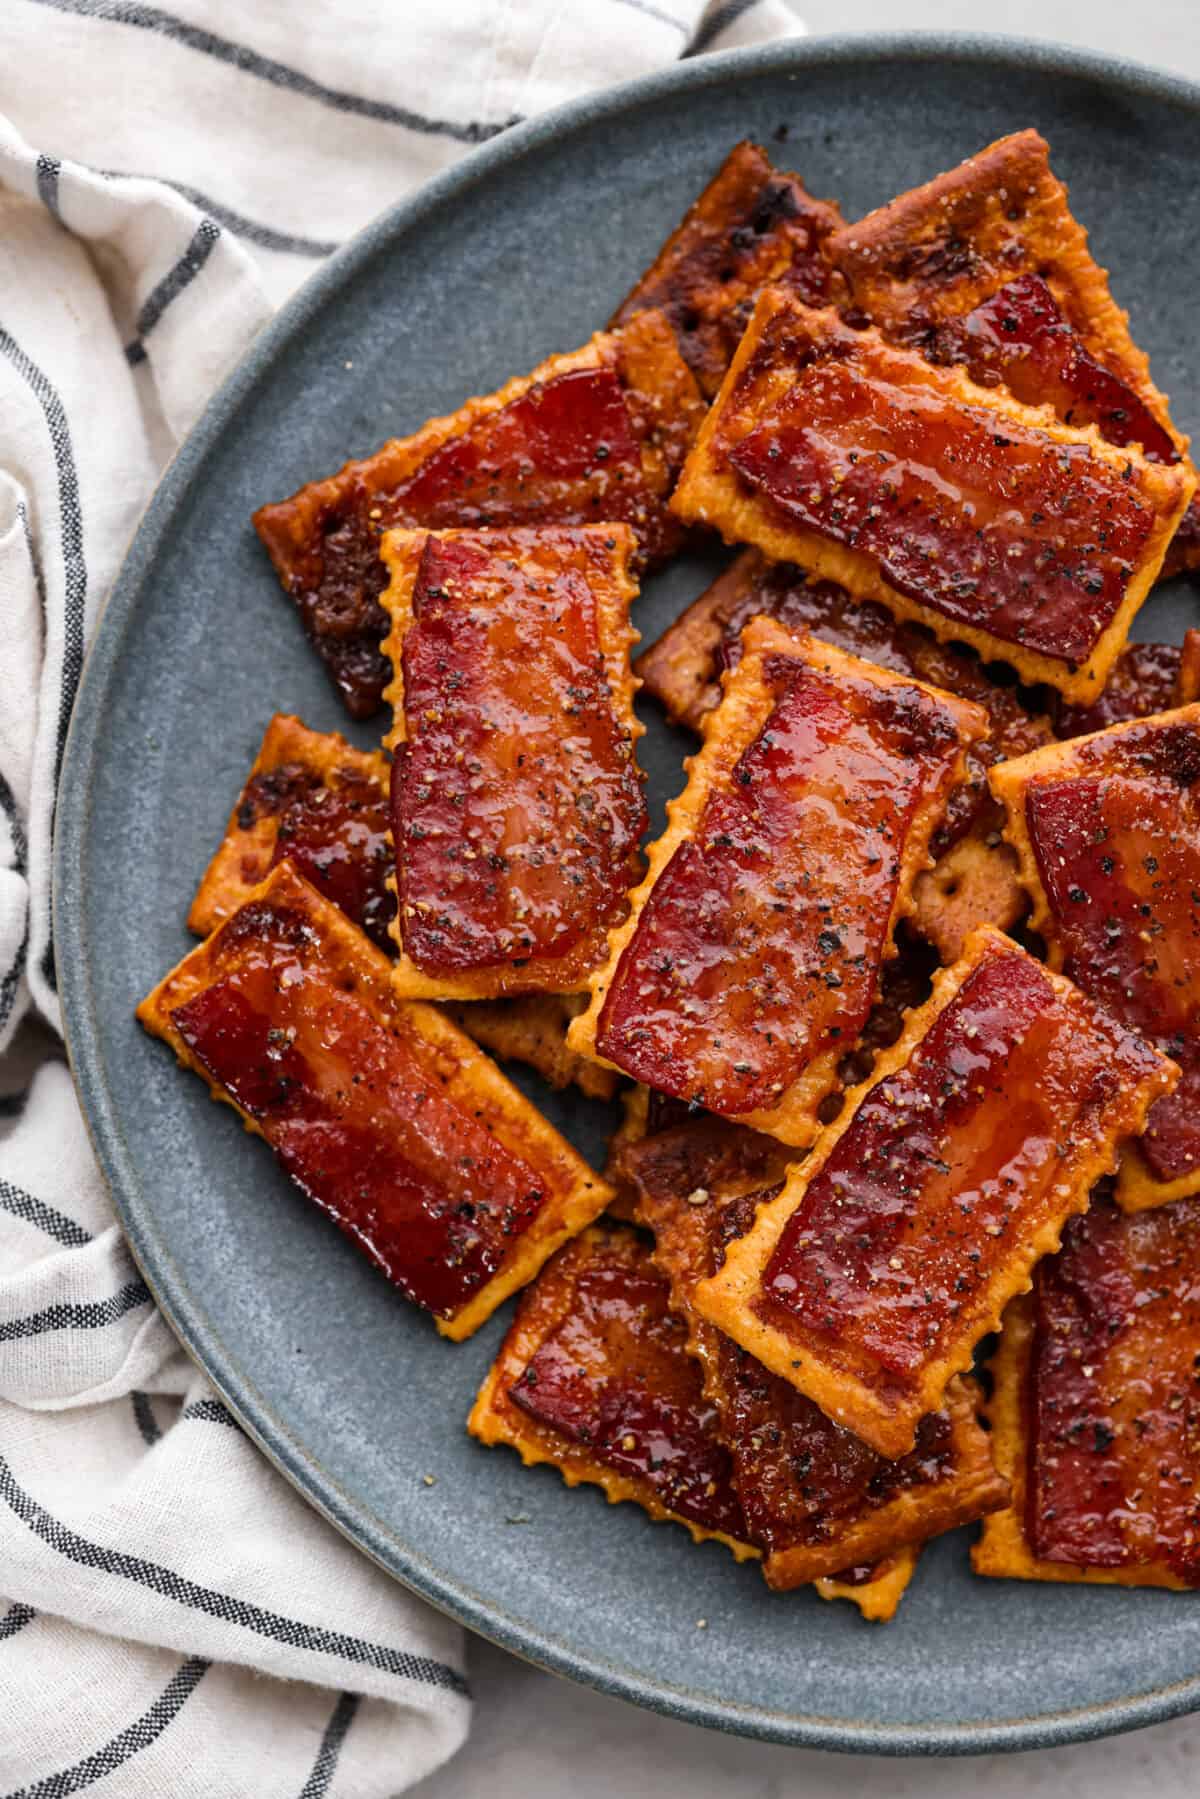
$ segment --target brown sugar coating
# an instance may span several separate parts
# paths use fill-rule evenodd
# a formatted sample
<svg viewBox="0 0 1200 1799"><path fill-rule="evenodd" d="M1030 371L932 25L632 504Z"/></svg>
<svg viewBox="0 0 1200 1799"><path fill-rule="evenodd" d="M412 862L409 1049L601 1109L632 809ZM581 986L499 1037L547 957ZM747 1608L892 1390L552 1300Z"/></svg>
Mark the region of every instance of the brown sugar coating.
<svg viewBox="0 0 1200 1799"><path fill-rule="evenodd" d="M729 1456L714 1430L715 1410L704 1395L699 1369L687 1351L684 1322L671 1310L669 1284L653 1263L647 1242L634 1231L620 1225L591 1227L564 1248L522 1297L514 1320L472 1410L468 1428L481 1442L515 1447L526 1463L551 1462L571 1486L583 1482L601 1485L611 1501L633 1500L653 1517L683 1523L697 1541L716 1535L742 1560L757 1553L747 1539L741 1505L731 1485Z"/></svg>
<svg viewBox="0 0 1200 1799"><path fill-rule="evenodd" d="M394 709L391 821L399 905L392 932L402 952L397 971L398 991L420 997L484 998L526 991L572 991L604 955L607 930L625 917L627 892L640 874L639 843L648 818L634 748L638 733L628 669L631 534L622 526L587 526L469 532L388 534L383 549L393 578L383 599L393 626L384 646L397 674L387 696Z"/></svg>
<svg viewBox="0 0 1200 1799"><path fill-rule="evenodd" d="M782 1589L838 1572L840 1564L853 1566L889 1554L1005 1503L1007 1489L993 1474L985 1438L974 1420L970 1398L958 1384L948 1406L923 1421L915 1451L899 1461L887 1461L826 1417L819 1408L695 1313L691 1301L695 1285L722 1265L726 1247L750 1227L757 1203L779 1191L776 1187L729 1197L767 1171L749 1145L741 1153L706 1124L683 1125L628 1149L622 1165L638 1196L637 1219L656 1233L655 1259L671 1278L673 1304L688 1318L692 1349L704 1371L705 1389L717 1408L720 1429L732 1457L733 1483L742 1500L751 1537L764 1547L767 1583Z"/></svg>
<svg viewBox="0 0 1200 1799"><path fill-rule="evenodd" d="M551 523L625 522L637 536L639 567L652 566L673 552L682 537L664 502L702 415L699 395L665 320L646 312L621 333L598 336L581 351L553 359L487 398L470 401L448 418L432 420L411 437L393 440L369 457L256 512L254 525L351 715L368 718L380 704L390 671L379 647L388 625L379 601L387 577L377 551L380 534L396 527L439 529Z"/></svg>
<svg viewBox="0 0 1200 1799"><path fill-rule="evenodd" d="M997 1456L1012 1476L1013 1506L989 1520L974 1556L977 1572L1003 1577L1195 1588L1200 1585L1200 1401L1197 1394L1196 1347L1200 1330L1200 1199L1183 1199L1131 1217L1114 1208L1110 1192L1099 1191L1086 1214L1069 1222L1060 1254L1039 1264L1032 1295L1010 1308L992 1370L996 1389L989 1407Z"/></svg>
<svg viewBox="0 0 1200 1799"><path fill-rule="evenodd" d="M610 321L610 329L618 328L649 307L663 313L674 331L679 348L706 397L716 393L759 292L770 283L784 286L811 305L827 305L841 286L822 250L826 239L844 221L837 206L810 196L797 176L776 170L763 148L747 141L737 144Z"/></svg>
<svg viewBox="0 0 1200 1799"><path fill-rule="evenodd" d="M939 978L933 995L818 1147L715 1278L697 1292L700 1311L884 1454L907 1453L920 1418L938 1402L951 1375L969 1366L973 1346L996 1322L1006 1299L1023 1290L1034 1262L1056 1244L1065 1219L1084 1205L1094 1179L1112 1169L1119 1141L1140 1129L1150 1105L1173 1081L1171 1065L998 932L980 931L962 961Z"/></svg>
<svg viewBox="0 0 1200 1799"><path fill-rule="evenodd" d="M430 1007L394 1000L388 959L285 862L143 1002L138 1014L146 1028L165 1039L273 1149L286 1173L408 1297L432 1312L447 1335L466 1336L568 1236L601 1211L609 1192L567 1144L464 1035Z"/></svg>
<svg viewBox="0 0 1200 1799"><path fill-rule="evenodd" d="M978 710L759 620L749 635L756 648L737 670L668 834L651 853L651 875L635 897L635 917L611 940L609 968L594 979L592 1009L572 1027L571 1041L660 1090L764 1129L802 1083L814 1087L797 1128L807 1141L814 1127L812 1108L831 1089L841 1057L853 1047L874 1004L893 932L966 745L982 732L984 721Z"/></svg>
<svg viewBox="0 0 1200 1799"><path fill-rule="evenodd" d="M997 780L1011 818L1011 833L1035 898L1034 924L1049 940L1055 965L1126 1025L1156 1043L1182 1070L1179 1085L1152 1110L1136 1154L1165 1199L1200 1187L1200 805L1200 706L1192 705L1041 752L1008 766Z"/></svg>

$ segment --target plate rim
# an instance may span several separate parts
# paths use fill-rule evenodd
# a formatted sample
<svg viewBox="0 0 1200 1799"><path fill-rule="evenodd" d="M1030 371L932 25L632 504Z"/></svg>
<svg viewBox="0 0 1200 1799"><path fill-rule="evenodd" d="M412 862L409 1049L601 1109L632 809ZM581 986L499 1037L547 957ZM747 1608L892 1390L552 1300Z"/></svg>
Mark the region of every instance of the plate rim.
<svg viewBox="0 0 1200 1799"><path fill-rule="evenodd" d="M1200 1674L1141 1693L1033 1716L967 1723L886 1724L746 1706L649 1677L533 1628L429 1564L294 1437L193 1296L138 1184L126 1133L108 1088L90 976L87 909L80 871L90 818L92 773L102 745L110 685L143 589L180 505L244 403L290 341L363 265L434 211L500 171L575 131L665 96L699 92L733 78L806 72L836 63L876 65L894 59L987 65L1086 79L1200 114L1200 83L1134 61L1058 43L995 33L889 32L791 38L675 62L629 81L566 102L497 134L369 222L305 280L257 335L211 398L164 470L140 518L99 619L82 673L65 747L56 806L52 860L52 930L65 1046L88 1133L137 1266L179 1342L216 1388L257 1446L304 1499L385 1572L469 1629L537 1667L684 1722L765 1741L850 1753L964 1755L1059 1746L1136 1729L1200 1709Z"/></svg>

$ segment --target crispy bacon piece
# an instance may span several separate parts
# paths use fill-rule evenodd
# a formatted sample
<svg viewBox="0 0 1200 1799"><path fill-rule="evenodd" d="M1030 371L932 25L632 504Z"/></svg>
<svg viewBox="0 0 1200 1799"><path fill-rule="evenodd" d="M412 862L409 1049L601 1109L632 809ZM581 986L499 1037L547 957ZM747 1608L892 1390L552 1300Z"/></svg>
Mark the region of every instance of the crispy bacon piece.
<svg viewBox="0 0 1200 1799"><path fill-rule="evenodd" d="M810 305L829 305L841 287L822 250L827 237L844 222L836 204L813 199L797 176L775 170L765 149L745 140L737 144L610 321L610 329L620 328L648 308L660 311L672 325L680 351L707 397L716 393L759 292L769 283L785 286Z"/></svg>
<svg viewBox="0 0 1200 1799"><path fill-rule="evenodd" d="M610 1190L467 1037L432 1006L399 1002L392 991L389 960L285 861L139 1007L137 1017L271 1145L285 1171L410 1299L430 1310L443 1334L458 1340L470 1334L566 1240L604 1209Z"/></svg>
<svg viewBox="0 0 1200 1799"><path fill-rule="evenodd" d="M992 770L993 788L1008 812L1008 833L1033 902L1033 926L1048 940L1051 962L1131 1030L1138 1030L1178 1063L1182 1076L1173 1094L1156 1104L1143 1136L1123 1160L1118 1186L1118 1201L1130 1210L1200 1191L1200 705L1192 705L1047 748Z"/></svg>
<svg viewBox="0 0 1200 1799"><path fill-rule="evenodd" d="M1047 142L1031 130L1000 140L964 163L830 236L825 248L849 287L852 306L896 340L912 343L937 360L961 362L976 382L1003 384L1028 405L1048 404L1070 424L1094 423L1109 443L1140 444L1149 459L1172 463L1186 458L1187 441L1170 420L1167 401L1151 379L1148 360L1130 336L1127 318L1109 293L1107 274L1090 255L1086 232L1070 212L1066 189L1050 171ZM1163 577L1200 564L1200 512L1192 502L1168 551Z"/></svg>
<svg viewBox="0 0 1200 1799"><path fill-rule="evenodd" d="M396 951L388 927L396 902L387 882L393 861L388 836L389 763L382 754L356 750L337 734L313 732L295 718L280 713L272 719L250 774L230 818L226 834L201 883L187 920L190 929L204 936L238 909L275 865L285 858L391 956ZM568 1051L564 1036L581 1002L562 996L529 994L513 1000L473 1003L451 1009L456 1022L478 1043L501 1058L526 1062L556 1088L574 1084L591 1097L610 1099L617 1083L614 1073Z"/></svg>
<svg viewBox="0 0 1200 1799"><path fill-rule="evenodd" d="M188 928L204 937L235 912L275 866L286 857L306 880L337 906L383 950L391 948L388 927L396 903L386 884L392 860L388 838L388 761L381 753L357 751L338 734L312 731L293 715L276 714L269 723L260 749L229 820L226 833L200 885L188 916Z"/></svg>
<svg viewBox="0 0 1200 1799"><path fill-rule="evenodd" d="M1027 130L999 140L974 157L833 234L826 251L849 285L851 304L891 335L916 342L950 321L960 321L1022 277L1038 276L1093 361L1136 394L1151 417L1179 443L1170 425L1166 399L1151 381L1148 361L1130 337L1127 318L1109 293L1107 276L1090 255L1086 232L1070 212L1066 187L1049 170L1049 146L1036 131ZM1035 307L1016 333L1001 325L1002 335L1036 340L1055 324ZM973 353L991 356L995 376L1008 379L998 362L1013 362L1001 344L981 344ZM1052 345L1023 350L1023 360L1041 354L1052 367ZM982 320L976 335L987 338Z"/></svg>
<svg viewBox="0 0 1200 1799"><path fill-rule="evenodd" d="M729 541L751 541L766 553L843 584L856 599L879 601L897 616L924 623L942 639L964 640L986 658L1007 660L1028 682L1047 681L1073 700L1089 699L1101 688L1196 483L1190 469L1147 462L1135 448L1115 450L1091 428L1081 432L1017 403L1001 390L984 393L955 368L942 368L870 331L853 331L831 312L815 313L771 289L763 295L671 503L686 521L714 524Z"/></svg>
<svg viewBox="0 0 1200 1799"><path fill-rule="evenodd" d="M836 1083L839 1062L855 1045L878 994L880 976L944 801L962 769L963 752L987 727L982 710L809 639L799 639L765 618L747 628L742 662L706 726L704 749L691 761L686 791L668 808L669 828L649 852L649 875L631 897L631 916L610 938L609 962L592 977L591 1007L570 1027L569 1045L665 1092L803 1146L816 1135L818 1107Z"/></svg>
<svg viewBox="0 0 1200 1799"><path fill-rule="evenodd" d="M634 1231L618 1226L591 1226L553 1258L524 1295L496 1360L483 1383L468 1420L469 1432L487 1446L503 1443L517 1450L525 1464L552 1463L570 1487L582 1483L600 1485L611 1503L631 1499L656 1520L669 1519L686 1527L696 1542L716 1537L742 1561L759 1553L747 1539L741 1505L731 1485L729 1457L714 1431L714 1407L704 1398L699 1370L686 1349L686 1326L670 1311L668 1283L652 1263L649 1247Z"/></svg>
<svg viewBox="0 0 1200 1799"><path fill-rule="evenodd" d="M395 758L391 813L399 907L391 930L400 952L394 976L401 997L471 999L534 991L578 991L604 953L607 930L626 916L626 896L640 869L638 845L648 819L634 749L641 728L634 715L628 606L636 591L627 571L635 540L627 527L607 525L442 533L389 532L381 546L392 580L382 599L392 623L384 647L396 674L387 694L395 722L384 742Z"/></svg>
<svg viewBox="0 0 1200 1799"><path fill-rule="evenodd" d="M770 1171L752 1156L743 1156L707 1122L679 1127L626 1149L620 1166L638 1194L637 1219L656 1234L655 1260L671 1280L672 1305L687 1321L691 1343L731 1455L733 1484L742 1501L750 1535L765 1551L764 1573L769 1584L782 1590L849 1567L911 1553L912 1545L1004 1505L1009 1493L992 1468L986 1437L975 1421L972 1396L962 1381L952 1383L946 1407L921 1421L916 1448L902 1460L888 1463L696 1313L692 1300L697 1284L720 1268L728 1246L751 1227L757 1205L776 1196L779 1185L747 1192L748 1183Z"/></svg>
<svg viewBox="0 0 1200 1799"><path fill-rule="evenodd" d="M972 1560L977 1573L998 1577L1194 1589L1200 1586L1200 1401L1196 1362L1200 1330L1200 1199L1185 1199L1130 1218L1097 1193L1087 1214L1068 1223L1060 1254L1039 1264L1032 1294L1010 1305L992 1367L994 1390L989 1406L994 1454L1013 1484L1012 1507L988 1519Z"/></svg>
<svg viewBox="0 0 1200 1799"><path fill-rule="evenodd" d="M695 1291L701 1313L883 1455L902 1456L913 1448L921 1418L940 1404L950 1378L968 1368L977 1341L996 1325L1006 1301L1026 1288L1035 1261L1056 1248L1065 1219L1085 1207L1092 1184L1112 1169L1121 1141L1141 1130L1150 1104L1171 1086L1178 1071L1152 1048L1001 934L986 927L972 935L964 959L935 979L933 998L918 1012L776 1200L760 1209L753 1231L730 1248L723 1268Z"/></svg>
<svg viewBox="0 0 1200 1799"><path fill-rule="evenodd" d="M700 730L704 716L720 699L720 673L740 661L742 629L756 614L773 617L790 630L804 632L894 671L911 675L982 705L989 715L989 734L968 751L964 780L954 790L931 843L936 867L920 876L915 891L917 927L948 961L956 958L969 930L984 920L1005 929L1022 917L1027 903L1010 850L999 841L1002 814L987 789L986 770L994 761L1023 754L1050 739L1048 721L1030 711L1014 688L989 679L974 653L960 645L942 644L921 626L897 620L882 606L857 602L836 582L811 580L793 564L771 564L759 551L745 551L635 663L635 671L675 722Z"/></svg>
<svg viewBox="0 0 1200 1799"><path fill-rule="evenodd" d="M333 477L307 484L289 499L260 508L253 521L286 590L296 603L305 629L351 715L365 719L379 707L390 674L380 646L388 624L378 600L387 578L378 557L378 538L391 527L441 528L623 521L636 531L639 568L655 565L675 551L681 532L664 504L704 408L666 320L644 312L621 333L596 336L582 350L553 358L488 397L471 399L452 415L431 420L410 437L392 440L367 459L348 463Z"/></svg>

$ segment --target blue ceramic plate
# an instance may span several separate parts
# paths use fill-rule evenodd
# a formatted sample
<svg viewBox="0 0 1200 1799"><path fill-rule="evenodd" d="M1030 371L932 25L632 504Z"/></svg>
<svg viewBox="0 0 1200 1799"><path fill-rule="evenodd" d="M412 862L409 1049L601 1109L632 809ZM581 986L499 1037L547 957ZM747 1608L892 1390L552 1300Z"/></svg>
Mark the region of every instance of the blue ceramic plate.
<svg viewBox="0 0 1200 1799"><path fill-rule="evenodd" d="M854 217L1017 127L1039 126L1183 427L1200 425L1200 362L1194 342L1200 254L1191 199L1200 162L1200 90L1168 78L1063 51L993 42L853 38L742 52L685 65L521 127L479 150L366 231L312 279L255 344L168 471L136 537L87 666L65 764L56 854L58 968L74 1065L100 1156L140 1264L180 1336L266 1452L302 1492L384 1568L477 1630L549 1668L691 1721L789 1742L852 1750L958 1752L1057 1743L1135 1726L1200 1706L1200 1604L1170 1594L978 1581L969 1572L963 1532L929 1548L895 1625L868 1628L850 1606L769 1594L756 1573L666 1527L468 1440L461 1423L502 1333L502 1318L460 1348L446 1344L284 1180L263 1148L134 1025L134 1004L189 946L182 918L272 710L296 711L316 728L346 723L249 526L252 509L585 338L602 323L730 146L751 135ZM648 641L697 593L709 571L696 559L653 580L636 614ZM652 716L645 751L658 806L679 784L683 743ZM609 1121L602 1109L570 1096L546 1102L555 1120L596 1157ZM1194 608L1187 588L1157 595L1140 622L1145 635L1180 635Z"/></svg>

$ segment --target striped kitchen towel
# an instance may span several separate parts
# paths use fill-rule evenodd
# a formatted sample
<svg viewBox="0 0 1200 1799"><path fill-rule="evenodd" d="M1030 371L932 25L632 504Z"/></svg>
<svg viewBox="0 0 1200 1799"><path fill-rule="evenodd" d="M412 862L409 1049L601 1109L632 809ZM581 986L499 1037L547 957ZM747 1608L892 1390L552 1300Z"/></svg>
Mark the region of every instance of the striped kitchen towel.
<svg viewBox="0 0 1200 1799"><path fill-rule="evenodd" d="M228 0L5 0L0 10L0 1638L0 1794L53 1799L85 1790L150 1799L363 1799L399 1793L459 1745L469 1721L460 1633L353 1552L268 1466L175 1343L130 1260L90 1151L59 1043L49 879L55 797L67 727L86 647L130 532L163 463L276 303L373 214L477 143L543 107L687 55L799 30L783 0L302 0L245 7Z"/></svg>

